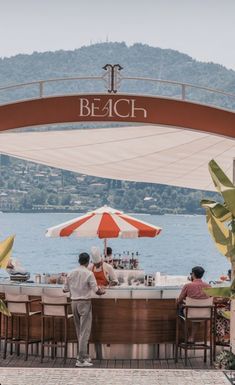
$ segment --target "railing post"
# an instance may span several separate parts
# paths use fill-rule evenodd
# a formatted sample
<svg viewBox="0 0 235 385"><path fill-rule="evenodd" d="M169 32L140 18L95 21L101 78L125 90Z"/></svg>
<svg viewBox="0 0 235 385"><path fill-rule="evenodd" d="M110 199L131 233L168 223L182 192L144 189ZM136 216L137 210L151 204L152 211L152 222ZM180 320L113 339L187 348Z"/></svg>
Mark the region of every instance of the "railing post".
<svg viewBox="0 0 235 385"><path fill-rule="evenodd" d="M182 100L185 100L186 96L186 85L184 84L180 85L182 86Z"/></svg>
<svg viewBox="0 0 235 385"><path fill-rule="evenodd" d="M40 81L39 84L39 93L41 99L43 96L43 86L44 82L42 81Z"/></svg>

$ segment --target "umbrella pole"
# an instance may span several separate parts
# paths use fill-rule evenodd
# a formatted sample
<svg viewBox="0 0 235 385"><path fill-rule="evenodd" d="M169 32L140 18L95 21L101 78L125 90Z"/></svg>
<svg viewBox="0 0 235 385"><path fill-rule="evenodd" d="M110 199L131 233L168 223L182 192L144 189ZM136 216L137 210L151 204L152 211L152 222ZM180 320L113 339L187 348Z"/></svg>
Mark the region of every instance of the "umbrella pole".
<svg viewBox="0 0 235 385"><path fill-rule="evenodd" d="M104 255L106 259L107 256L107 238L104 238Z"/></svg>

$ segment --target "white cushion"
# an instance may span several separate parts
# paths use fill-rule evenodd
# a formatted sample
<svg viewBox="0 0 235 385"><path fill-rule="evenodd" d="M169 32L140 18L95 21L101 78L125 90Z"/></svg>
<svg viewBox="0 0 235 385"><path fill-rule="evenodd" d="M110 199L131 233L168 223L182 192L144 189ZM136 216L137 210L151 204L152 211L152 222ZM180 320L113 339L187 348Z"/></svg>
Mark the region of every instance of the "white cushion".
<svg viewBox="0 0 235 385"><path fill-rule="evenodd" d="M61 304L63 304L67 303L67 298L66 296L62 296L56 297L42 295L42 303L50 304L57 304L52 306L48 305L44 305L44 315L53 316L65 316L65 306Z"/></svg>
<svg viewBox="0 0 235 385"><path fill-rule="evenodd" d="M9 293L6 292L5 295L6 300L8 301L7 305L8 309L11 313L18 313L25 314L26 312L26 305L24 302L29 300L29 299L28 295L24 295L18 294L17 295ZM18 302L19 303L14 303L10 301Z"/></svg>
<svg viewBox="0 0 235 385"><path fill-rule="evenodd" d="M195 299L187 297L186 298L185 305L188 306L194 306L199 308L189 308L187 314L188 318L208 318L209 320L211 313L211 308L209 307L213 306L213 297L212 297L205 299Z"/></svg>

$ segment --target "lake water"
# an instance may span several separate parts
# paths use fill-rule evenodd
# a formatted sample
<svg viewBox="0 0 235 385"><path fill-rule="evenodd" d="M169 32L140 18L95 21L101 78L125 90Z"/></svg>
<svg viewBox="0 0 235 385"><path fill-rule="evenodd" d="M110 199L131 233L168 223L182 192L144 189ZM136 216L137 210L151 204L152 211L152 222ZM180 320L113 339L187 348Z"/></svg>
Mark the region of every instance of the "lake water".
<svg viewBox="0 0 235 385"><path fill-rule="evenodd" d="M205 280L215 279L226 272L231 267L225 257L218 253L207 229L205 216L167 215L163 216L151 215L133 215L140 219L163 228L161 233L157 238L121 239L108 239L108 245L112 247L114 253L121 253L127 250L140 253L140 265L148 272L162 271L161 273L187 275L195 265L202 265L206 271ZM72 270L77 264L77 255L83 251L90 251L91 246L98 245L103 249L103 241L97 238L45 238L45 232L47 228L78 216L73 214L59 213L22 214L18 213L0 213L0 240L11 234L16 234L13 251L13 256L19 259L23 265L32 273L55 273Z"/></svg>

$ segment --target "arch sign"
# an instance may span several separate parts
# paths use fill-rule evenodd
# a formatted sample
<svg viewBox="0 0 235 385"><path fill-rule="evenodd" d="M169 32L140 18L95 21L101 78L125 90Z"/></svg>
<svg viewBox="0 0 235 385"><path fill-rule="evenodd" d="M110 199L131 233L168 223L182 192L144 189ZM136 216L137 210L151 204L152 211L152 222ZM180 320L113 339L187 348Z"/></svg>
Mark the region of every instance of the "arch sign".
<svg viewBox="0 0 235 385"><path fill-rule="evenodd" d="M100 121L154 124L168 125L183 128L196 130L225 136L235 138L235 113L215 107L207 106L187 101L140 95L120 94L85 94L83 95L74 95L47 97L16 102L0 106L0 131L16 128L40 125L75 122L87 122Z"/></svg>

